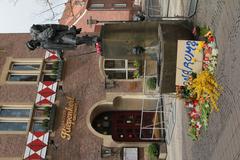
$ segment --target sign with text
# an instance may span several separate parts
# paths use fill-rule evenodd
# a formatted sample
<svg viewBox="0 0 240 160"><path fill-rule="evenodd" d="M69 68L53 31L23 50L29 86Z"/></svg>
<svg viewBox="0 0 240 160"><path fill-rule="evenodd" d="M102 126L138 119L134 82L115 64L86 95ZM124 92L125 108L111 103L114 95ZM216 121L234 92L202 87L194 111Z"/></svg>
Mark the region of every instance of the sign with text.
<svg viewBox="0 0 240 160"><path fill-rule="evenodd" d="M189 75L193 72L200 73L198 72L202 71L202 67L203 53L200 51L198 51L200 46L203 42L201 41L182 40L181 40L178 40L177 57L176 76L176 85L182 86L186 85Z"/></svg>
<svg viewBox="0 0 240 160"><path fill-rule="evenodd" d="M61 137L61 138L69 140L71 139L71 134L73 125L74 125L77 118L77 113L78 105L76 99L72 97L68 97L67 95L67 105L65 107L64 114L64 118L62 122Z"/></svg>

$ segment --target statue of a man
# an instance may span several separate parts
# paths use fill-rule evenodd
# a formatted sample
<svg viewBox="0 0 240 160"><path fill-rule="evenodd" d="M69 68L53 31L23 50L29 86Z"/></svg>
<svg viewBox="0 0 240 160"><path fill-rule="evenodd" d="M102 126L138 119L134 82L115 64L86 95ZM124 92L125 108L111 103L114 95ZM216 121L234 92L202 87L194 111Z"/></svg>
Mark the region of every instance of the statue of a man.
<svg viewBox="0 0 240 160"><path fill-rule="evenodd" d="M92 45L96 43L97 41L97 37L95 36L90 37L89 35L78 37L77 34L81 33L81 29L82 28L78 29L74 26L73 27L69 27L65 25L57 24L45 24L41 25L40 24L36 25L32 25L31 30L30 28L30 33L32 37L32 40L31 40L26 43L27 47L31 50L33 50L39 47L41 47L45 49L60 50L67 50L74 49L79 45L83 44Z"/></svg>

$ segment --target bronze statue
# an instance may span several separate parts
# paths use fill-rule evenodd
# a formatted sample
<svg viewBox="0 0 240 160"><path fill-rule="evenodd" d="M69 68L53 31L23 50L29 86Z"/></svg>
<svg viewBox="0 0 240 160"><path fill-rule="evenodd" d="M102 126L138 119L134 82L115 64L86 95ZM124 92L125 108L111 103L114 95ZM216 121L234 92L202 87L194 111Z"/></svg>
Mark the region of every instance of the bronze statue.
<svg viewBox="0 0 240 160"><path fill-rule="evenodd" d="M69 50L74 49L79 45L84 44L91 45L95 44L98 40L98 36L91 36L91 37L87 35L78 37L77 34L80 34L81 30L81 28L77 29L75 26L69 27L67 25L55 24L44 24L42 25L38 24L36 25L32 25L31 30L30 28L30 33L32 37L32 40L31 40L26 43L27 47L31 50L33 50L39 47L41 47L45 49L58 50Z"/></svg>

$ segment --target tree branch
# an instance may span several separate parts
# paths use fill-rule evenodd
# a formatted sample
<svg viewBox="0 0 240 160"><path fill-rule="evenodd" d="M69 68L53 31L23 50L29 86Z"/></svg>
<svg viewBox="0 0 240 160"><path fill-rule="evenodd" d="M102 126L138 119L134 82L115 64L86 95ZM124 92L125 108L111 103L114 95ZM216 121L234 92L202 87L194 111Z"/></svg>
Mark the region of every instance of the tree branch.
<svg viewBox="0 0 240 160"><path fill-rule="evenodd" d="M60 3L60 4L53 6L52 5L52 10L53 9L62 5L67 4L65 3ZM45 13L49 11L51 11L51 7L50 9L45 10L39 13L39 15Z"/></svg>
<svg viewBox="0 0 240 160"><path fill-rule="evenodd" d="M48 5L50 10L52 13L52 19L51 17L52 20L56 17L54 11L52 7L52 5L49 0L46 0L47 5Z"/></svg>

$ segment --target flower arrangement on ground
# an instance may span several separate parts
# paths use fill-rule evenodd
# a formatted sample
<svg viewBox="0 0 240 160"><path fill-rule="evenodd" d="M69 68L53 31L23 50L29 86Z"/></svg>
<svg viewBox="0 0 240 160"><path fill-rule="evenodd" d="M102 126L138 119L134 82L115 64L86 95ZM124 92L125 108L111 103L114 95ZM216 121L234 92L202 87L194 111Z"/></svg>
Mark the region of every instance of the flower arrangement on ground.
<svg viewBox="0 0 240 160"><path fill-rule="evenodd" d="M207 130L208 126L208 121L210 113L214 111L218 112L219 110L217 103L220 93L222 89L218 84L215 78L215 73L217 64L217 60L218 50L216 46L216 41L214 36L210 30L206 27L195 27L193 32L198 40L205 40L198 43L202 43L199 46L195 51L195 55L201 52L203 53L203 61L202 59L203 67L203 71L199 73L192 73L188 78L187 84L184 86L177 86L176 88L177 96L185 99L185 106L188 110L189 122L188 135L194 140L198 140L202 129ZM197 60L193 60L194 63Z"/></svg>

